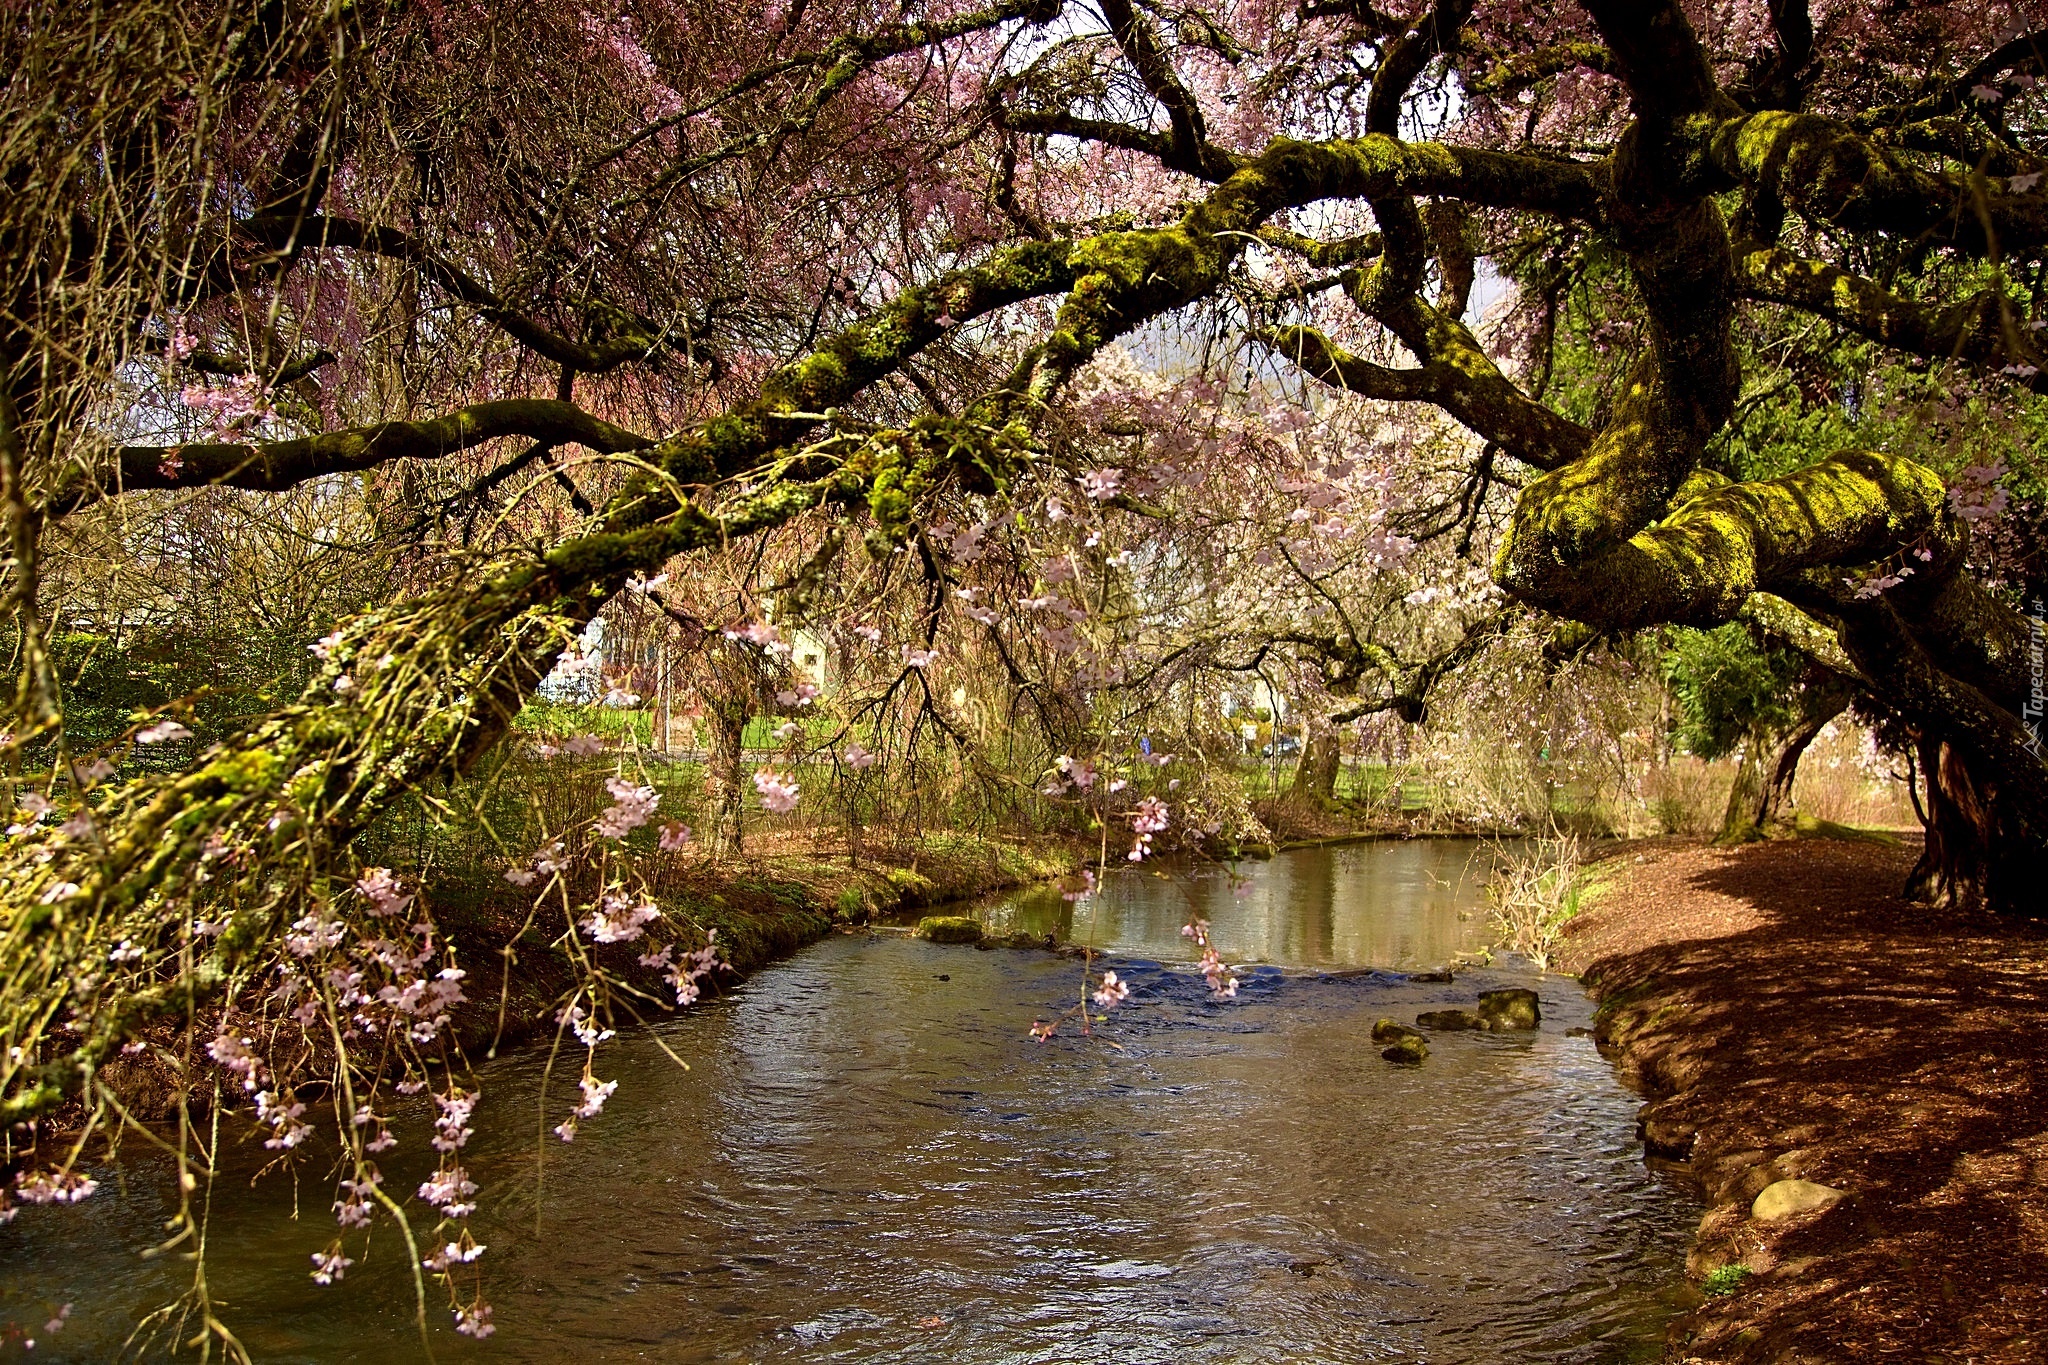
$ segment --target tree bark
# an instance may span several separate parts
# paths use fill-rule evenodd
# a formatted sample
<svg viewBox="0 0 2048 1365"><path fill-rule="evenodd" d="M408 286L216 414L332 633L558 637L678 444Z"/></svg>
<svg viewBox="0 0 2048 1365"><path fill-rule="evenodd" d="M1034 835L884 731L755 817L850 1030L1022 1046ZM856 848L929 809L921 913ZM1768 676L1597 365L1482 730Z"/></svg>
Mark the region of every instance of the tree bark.
<svg viewBox="0 0 2048 1365"><path fill-rule="evenodd" d="M1717 841L1729 845L1763 838L1771 826L1784 822L1790 810L1799 761L1821 730L1847 708L1854 691L1846 683L1811 683L1805 692L1800 717L1789 727L1754 732L1745 747Z"/></svg>
<svg viewBox="0 0 2048 1365"><path fill-rule="evenodd" d="M1288 795L1289 804L1305 809L1326 809L1334 802L1334 791L1341 758L1338 733L1327 727L1312 725L1298 760Z"/></svg>
<svg viewBox="0 0 2048 1365"><path fill-rule="evenodd" d="M706 721L709 737L707 752L706 785L709 851L715 859L743 853L743 741L749 708L721 700L706 706Z"/></svg>
<svg viewBox="0 0 2048 1365"><path fill-rule="evenodd" d="M1939 908L1971 908L1983 906L2038 916L2048 913L2041 890L2048 875L2048 861L2037 839L2015 821L2010 804L2002 800L1999 775L1983 772L1983 765L1957 746L1924 736L1917 747L1926 785L1924 849L1906 884L1907 898Z"/></svg>

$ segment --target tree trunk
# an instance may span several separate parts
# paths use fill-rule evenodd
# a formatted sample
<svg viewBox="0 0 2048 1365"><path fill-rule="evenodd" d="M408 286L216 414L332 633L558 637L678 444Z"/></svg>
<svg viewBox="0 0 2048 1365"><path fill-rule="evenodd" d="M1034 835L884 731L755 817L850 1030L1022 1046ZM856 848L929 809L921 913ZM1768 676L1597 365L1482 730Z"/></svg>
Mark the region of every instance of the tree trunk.
<svg viewBox="0 0 2048 1365"><path fill-rule="evenodd" d="M1768 803L1769 784L1765 776L1768 766L1774 765L1779 742L1777 733L1769 730L1754 730L1745 742L1725 811L1723 824L1715 842L1725 844L1739 844L1763 838L1762 814Z"/></svg>
<svg viewBox="0 0 2048 1365"><path fill-rule="evenodd" d="M706 708L706 723L709 734L706 775L709 850L714 858L735 856L743 852L742 746L748 715L746 708L714 703Z"/></svg>
<svg viewBox="0 0 2048 1365"><path fill-rule="evenodd" d="M1288 795L1289 804L1306 809L1327 809L1334 802L1334 790L1341 757L1338 734L1323 726L1312 726L1298 760L1293 780Z"/></svg>
<svg viewBox="0 0 2048 1365"><path fill-rule="evenodd" d="M1717 842L1732 844L1763 838L1769 827L1788 819L1800 759L1823 728L1847 709L1855 690L1843 680L1810 681L1801 693L1801 717L1788 729L1754 732L1745 748Z"/></svg>

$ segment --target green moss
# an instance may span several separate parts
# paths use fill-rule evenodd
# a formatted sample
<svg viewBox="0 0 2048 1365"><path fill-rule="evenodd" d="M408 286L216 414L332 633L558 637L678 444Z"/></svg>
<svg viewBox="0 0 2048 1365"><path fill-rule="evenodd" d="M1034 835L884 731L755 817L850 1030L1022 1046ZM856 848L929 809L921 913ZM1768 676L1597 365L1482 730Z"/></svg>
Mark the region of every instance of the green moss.
<svg viewBox="0 0 2048 1365"><path fill-rule="evenodd" d="M972 917L961 915L929 916L920 920L916 930L917 936L936 943L951 944L969 944L979 942L983 935L983 926Z"/></svg>

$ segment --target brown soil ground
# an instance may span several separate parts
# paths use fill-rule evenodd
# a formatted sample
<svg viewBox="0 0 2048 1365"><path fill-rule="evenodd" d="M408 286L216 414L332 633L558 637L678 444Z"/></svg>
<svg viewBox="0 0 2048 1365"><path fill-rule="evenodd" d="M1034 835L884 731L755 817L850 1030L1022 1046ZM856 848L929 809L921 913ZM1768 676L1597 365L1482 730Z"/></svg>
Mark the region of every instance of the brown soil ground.
<svg viewBox="0 0 2048 1365"><path fill-rule="evenodd" d="M2038 923L1914 907L1898 895L1915 851L1861 843L1789 839L1730 850L1666 841L1623 846L1592 870L1608 884L1571 928L1563 956L1602 997L1597 1034L1647 1096L1642 1128L1650 1156L1691 1174L1709 1205L1688 1269L1695 1279L1737 1262L1753 1272L1728 1294L1708 1298L1672 1326L1670 1359L1703 1362L2048 1362L2048 929ZM1750 1217L1751 1201L1767 1183L1796 1176L1849 1192L1836 1206L1769 1223Z"/></svg>

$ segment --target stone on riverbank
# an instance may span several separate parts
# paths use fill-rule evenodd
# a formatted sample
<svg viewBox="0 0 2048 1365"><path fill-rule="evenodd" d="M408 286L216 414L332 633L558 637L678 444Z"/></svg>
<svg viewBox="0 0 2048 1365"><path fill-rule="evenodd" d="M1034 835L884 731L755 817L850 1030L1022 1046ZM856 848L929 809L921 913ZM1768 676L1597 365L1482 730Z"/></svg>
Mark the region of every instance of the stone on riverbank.
<svg viewBox="0 0 2048 1365"><path fill-rule="evenodd" d="M1372 1042L1386 1045L1380 1055L1390 1062L1410 1065L1419 1064L1428 1054L1427 1042L1419 1031L1390 1019L1383 1018L1376 1023L1372 1032Z"/></svg>
<svg viewBox="0 0 2048 1365"><path fill-rule="evenodd" d="M1519 1031L1537 1029L1541 1018L1538 997L1535 991L1525 988L1504 988L1480 993L1478 1015L1488 1029L1495 1031Z"/></svg>
<svg viewBox="0 0 2048 1365"><path fill-rule="evenodd" d="M952 915L948 916L926 916L919 921L916 931L917 936L936 943L949 944L974 944L981 940L984 931L980 922L969 916Z"/></svg>
<svg viewBox="0 0 2048 1365"><path fill-rule="evenodd" d="M1769 1184L1758 1194L1751 1207L1751 1216L1757 1220L1771 1221L1829 1207L1847 1197L1847 1191L1800 1179L1786 1179Z"/></svg>
<svg viewBox="0 0 2048 1365"><path fill-rule="evenodd" d="M1487 1021L1472 1012L1461 1009L1448 1009L1421 1013L1417 1017L1417 1024L1425 1028L1443 1031L1482 1030L1488 1027Z"/></svg>

